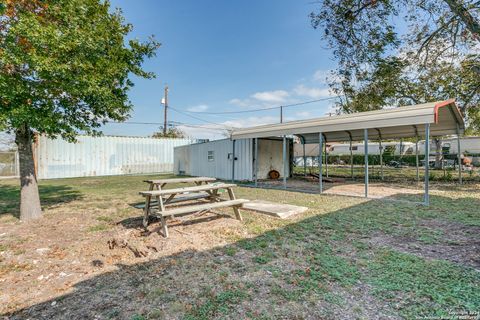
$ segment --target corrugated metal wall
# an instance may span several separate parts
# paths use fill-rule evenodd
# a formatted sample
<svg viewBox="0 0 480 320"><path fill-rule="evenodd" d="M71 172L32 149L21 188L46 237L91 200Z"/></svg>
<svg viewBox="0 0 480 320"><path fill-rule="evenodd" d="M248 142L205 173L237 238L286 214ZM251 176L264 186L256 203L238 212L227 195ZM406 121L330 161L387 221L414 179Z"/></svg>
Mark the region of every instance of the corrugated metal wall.
<svg viewBox="0 0 480 320"><path fill-rule="evenodd" d="M195 176L204 176L215 177L219 179L230 180L232 177L232 160L228 157L232 152L232 141L227 139L195 144L187 146L179 147L175 148L175 165L174 172L178 173L182 171L185 174ZM253 180L253 152L252 139L241 139L236 141L235 146L235 155L237 159L235 162L235 180ZM208 152L213 150L213 161L208 161Z"/></svg>
<svg viewBox="0 0 480 320"><path fill-rule="evenodd" d="M158 139L139 137L123 137L105 136L99 137L79 136L76 143L69 143L61 139L49 139L43 136L38 136L35 153L38 178L44 179L74 177L153 173L166 173L173 172L173 153L176 146L186 145L195 142L189 139Z"/></svg>
<svg viewBox="0 0 480 320"><path fill-rule="evenodd" d="M228 139L201 143L186 146L176 147L174 153L174 173L196 176L207 176L227 180L232 179L232 161L229 156L232 152L232 141ZM283 144L282 140L266 139L259 139L259 155L258 175L259 179L267 179L269 170L277 170L283 178ZM235 162L235 180L252 181L254 168L254 156L253 139L238 139L235 144L235 155L237 159ZM213 151L213 160L209 161L208 154L209 151ZM290 153L287 148L287 160ZM289 165L287 164L287 174L289 171Z"/></svg>
<svg viewBox="0 0 480 320"><path fill-rule="evenodd" d="M19 156L18 151L0 151L0 179L3 178L11 178L18 177L20 172L19 167Z"/></svg>

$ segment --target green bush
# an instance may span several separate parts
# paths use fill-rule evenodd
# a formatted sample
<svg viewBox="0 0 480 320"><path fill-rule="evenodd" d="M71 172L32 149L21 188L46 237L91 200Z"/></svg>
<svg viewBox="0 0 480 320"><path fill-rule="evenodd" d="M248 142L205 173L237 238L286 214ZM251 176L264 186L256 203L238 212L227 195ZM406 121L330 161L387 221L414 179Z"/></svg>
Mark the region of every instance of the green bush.
<svg viewBox="0 0 480 320"><path fill-rule="evenodd" d="M410 166L415 166L416 162L416 155L406 155L402 156L394 155L383 155L382 159L384 164L388 164L392 161L397 161ZM346 164L350 164L350 155L328 155L328 163L333 164L342 161ZM364 164L365 160L365 155L353 155L353 164L358 165ZM369 155L368 158L369 164L376 165L380 164L380 155ZM424 155L419 155L419 162L424 159ZM323 158L325 161L325 156Z"/></svg>

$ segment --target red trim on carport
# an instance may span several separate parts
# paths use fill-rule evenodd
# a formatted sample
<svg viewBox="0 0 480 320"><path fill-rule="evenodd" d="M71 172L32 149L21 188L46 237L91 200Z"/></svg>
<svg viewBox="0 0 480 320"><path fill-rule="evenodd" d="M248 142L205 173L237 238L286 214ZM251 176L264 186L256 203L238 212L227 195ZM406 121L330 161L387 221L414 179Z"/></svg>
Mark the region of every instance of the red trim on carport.
<svg viewBox="0 0 480 320"><path fill-rule="evenodd" d="M447 106L451 104L455 105L455 106L459 112L460 112L457 106L456 107L455 99L451 99L447 100L437 103L434 108L434 121L437 125L438 121L438 112L439 108Z"/></svg>

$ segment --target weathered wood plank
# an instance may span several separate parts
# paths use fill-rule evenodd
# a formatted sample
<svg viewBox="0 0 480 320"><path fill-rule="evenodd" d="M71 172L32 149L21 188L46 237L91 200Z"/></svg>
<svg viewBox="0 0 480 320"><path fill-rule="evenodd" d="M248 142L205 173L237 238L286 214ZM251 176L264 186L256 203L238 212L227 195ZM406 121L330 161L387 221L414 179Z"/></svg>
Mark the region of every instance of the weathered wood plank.
<svg viewBox="0 0 480 320"><path fill-rule="evenodd" d="M209 198L212 196L207 193L200 193L196 194L177 194L177 196L167 203L164 204L166 205L171 205L176 203L194 200ZM134 205L135 208L140 209L144 209L146 205L145 202ZM150 202L150 208L154 207L158 205L156 201L152 199Z"/></svg>
<svg viewBox="0 0 480 320"><path fill-rule="evenodd" d="M197 186L180 188L170 189L159 190L143 191L138 193L144 196L153 196L166 195L184 193L189 192L212 191L210 190L226 189L231 188L237 186L234 184L225 184L221 183L223 184L212 184Z"/></svg>
<svg viewBox="0 0 480 320"><path fill-rule="evenodd" d="M243 221L243 219L240 212L238 208L238 206L234 206L233 209L237 219L241 221ZM236 197L234 193L232 188L228 188L228 193L231 201L236 200Z"/></svg>
<svg viewBox="0 0 480 320"><path fill-rule="evenodd" d="M187 206L178 208L161 211L157 211L155 214L159 216L166 216L198 212L198 211L209 210L217 208L228 207L239 207L250 200L244 199L237 199L235 200L228 200L219 202L209 203L198 205Z"/></svg>
<svg viewBox="0 0 480 320"><path fill-rule="evenodd" d="M143 181L152 184L157 184L176 183L182 183L203 182L211 182L216 181L216 178L208 177L192 177L188 178L175 178L161 179L145 180Z"/></svg>

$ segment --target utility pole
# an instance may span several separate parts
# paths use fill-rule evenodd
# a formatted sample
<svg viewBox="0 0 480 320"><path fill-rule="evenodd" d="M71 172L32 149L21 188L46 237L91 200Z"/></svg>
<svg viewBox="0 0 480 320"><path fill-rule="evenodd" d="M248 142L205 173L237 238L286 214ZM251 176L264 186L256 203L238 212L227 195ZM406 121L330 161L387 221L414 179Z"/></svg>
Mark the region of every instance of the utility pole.
<svg viewBox="0 0 480 320"><path fill-rule="evenodd" d="M168 86L165 86L164 93L164 102L163 100L164 108L164 125L163 132L165 136L167 133L167 117L168 99Z"/></svg>
<svg viewBox="0 0 480 320"><path fill-rule="evenodd" d="M283 123L283 106L280 106L280 123Z"/></svg>

